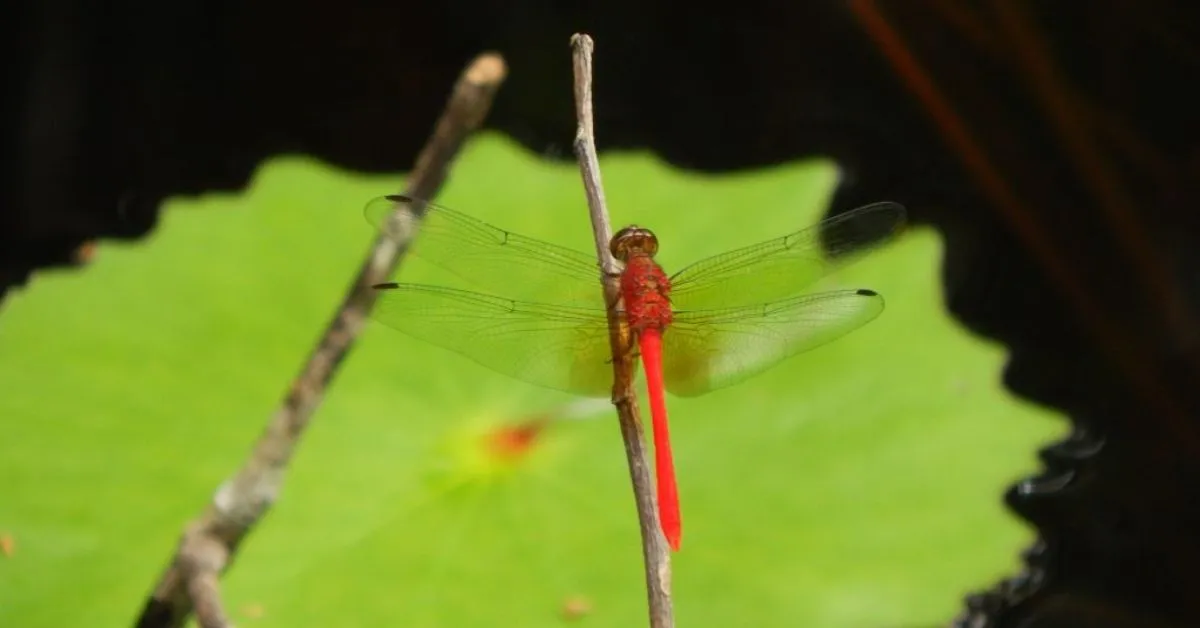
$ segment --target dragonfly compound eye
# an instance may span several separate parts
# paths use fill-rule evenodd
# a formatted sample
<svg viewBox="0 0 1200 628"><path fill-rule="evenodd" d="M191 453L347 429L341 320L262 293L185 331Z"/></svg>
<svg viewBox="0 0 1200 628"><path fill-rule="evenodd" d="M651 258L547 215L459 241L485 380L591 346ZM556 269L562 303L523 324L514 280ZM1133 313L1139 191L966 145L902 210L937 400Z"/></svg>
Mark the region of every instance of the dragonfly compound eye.
<svg viewBox="0 0 1200 628"><path fill-rule="evenodd" d="M631 225L620 230L613 237L610 243L610 250L617 260L624 262L632 255L643 255L652 257L657 253L658 247L657 237L648 229Z"/></svg>

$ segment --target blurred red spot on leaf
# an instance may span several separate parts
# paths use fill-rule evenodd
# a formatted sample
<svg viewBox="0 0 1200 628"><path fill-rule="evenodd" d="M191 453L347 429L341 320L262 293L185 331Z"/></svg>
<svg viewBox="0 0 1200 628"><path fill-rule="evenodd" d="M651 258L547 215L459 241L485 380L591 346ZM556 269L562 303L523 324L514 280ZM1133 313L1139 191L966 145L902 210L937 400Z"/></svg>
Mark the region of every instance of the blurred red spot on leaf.
<svg viewBox="0 0 1200 628"><path fill-rule="evenodd" d="M538 418L522 423L498 428L490 434L490 445L494 454L500 457L508 459L518 458L526 454L532 446L547 424L547 418Z"/></svg>
<svg viewBox="0 0 1200 628"><path fill-rule="evenodd" d="M588 615L592 612L593 608L591 601L582 595L572 595L565 599L562 606L561 613L564 620L572 621L580 619Z"/></svg>

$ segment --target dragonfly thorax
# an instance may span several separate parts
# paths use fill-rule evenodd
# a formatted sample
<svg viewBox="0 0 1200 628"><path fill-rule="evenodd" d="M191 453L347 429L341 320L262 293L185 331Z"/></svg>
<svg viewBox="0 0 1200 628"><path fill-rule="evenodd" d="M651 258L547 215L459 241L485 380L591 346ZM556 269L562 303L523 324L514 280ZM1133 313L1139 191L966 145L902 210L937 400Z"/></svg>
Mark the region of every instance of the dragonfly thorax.
<svg viewBox="0 0 1200 628"><path fill-rule="evenodd" d="M630 258L639 256L652 257L657 253L658 245L657 237L651 230L634 225L630 225L618 231L610 241L610 250L614 257L623 263L627 263Z"/></svg>

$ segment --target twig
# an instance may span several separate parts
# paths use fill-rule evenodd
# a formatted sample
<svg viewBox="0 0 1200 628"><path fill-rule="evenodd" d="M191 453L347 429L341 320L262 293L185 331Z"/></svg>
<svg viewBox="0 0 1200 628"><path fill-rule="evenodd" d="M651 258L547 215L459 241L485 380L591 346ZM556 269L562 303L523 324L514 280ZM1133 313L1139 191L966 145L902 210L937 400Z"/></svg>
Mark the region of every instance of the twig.
<svg viewBox="0 0 1200 628"><path fill-rule="evenodd" d="M574 87L578 125L574 148L579 163L593 228L597 253L603 273L603 287L610 330L610 343L613 354L614 382L612 401L617 410L632 481L641 533L650 618L652 628L674 627L671 593L671 567L668 546L659 526L655 495L647 458L645 442L633 385L633 362L627 334L623 333L616 307L619 299L619 266L609 250L611 232L595 147L592 105L592 61L593 41L587 34L575 34L571 39L574 73Z"/></svg>
<svg viewBox="0 0 1200 628"><path fill-rule="evenodd" d="M138 628L180 628L194 609L203 628L223 628L230 625L221 608L217 586L219 576L230 566L238 545L265 514L280 492L287 465L329 382L360 331L376 296L370 285L385 279L395 268L409 245L379 233L371 250L335 316L242 468L219 488L203 514L187 526L173 560L157 584L138 621ZM507 70L501 56L489 53L478 56L459 78L449 102L411 172L407 193L420 198L433 198L446 178L452 162L467 137L480 125Z"/></svg>
<svg viewBox="0 0 1200 628"><path fill-rule="evenodd" d="M183 581L186 587L187 596L191 602L199 624L204 628L221 628L230 625L220 600L219 577L223 566L227 564L230 556L230 549L222 545L219 540L210 535L201 534L185 535L178 559L179 568L184 575Z"/></svg>

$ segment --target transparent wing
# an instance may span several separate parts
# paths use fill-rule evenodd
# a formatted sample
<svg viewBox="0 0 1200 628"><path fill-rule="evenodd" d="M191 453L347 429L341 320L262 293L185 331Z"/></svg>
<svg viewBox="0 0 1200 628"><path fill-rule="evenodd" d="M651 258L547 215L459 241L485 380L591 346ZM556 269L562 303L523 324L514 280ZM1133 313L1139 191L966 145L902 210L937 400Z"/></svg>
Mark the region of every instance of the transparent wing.
<svg viewBox="0 0 1200 628"><path fill-rule="evenodd" d="M710 310L678 312L663 336L663 364L665 387L673 394L686 397L698 395L734 384L759 373L786 359L834 340L862 326L879 315L884 309L884 299L871 290L844 290L796 297L768 304Z"/></svg>
<svg viewBox="0 0 1200 628"><path fill-rule="evenodd" d="M581 395L602 397L611 395L613 373L606 315L602 308L557 306L514 300L449 288L411 284L388 283L377 286L379 293L371 317L399 331L429 343L458 353L500 373L536 385Z"/></svg>
<svg viewBox="0 0 1200 628"><path fill-rule="evenodd" d="M504 230L454 210L419 199L401 195L390 195L370 200L363 210L367 220L389 238L402 242L413 241L412 253L435 264L484 289L496 290L518 299L599 305L603 303L599 264L595 256Z"/></svg>
<svg viewBox="0 0 1200 628"><path fill-rule="evenodd" d="M837 269L845 266L887 242L900 230L905 221L905 211L902 205L890 202L880 202L854 209L792 234L713 256L689 265L672 276L671 299L679 310L705 309L765 303L790 297Z"/></svg>

